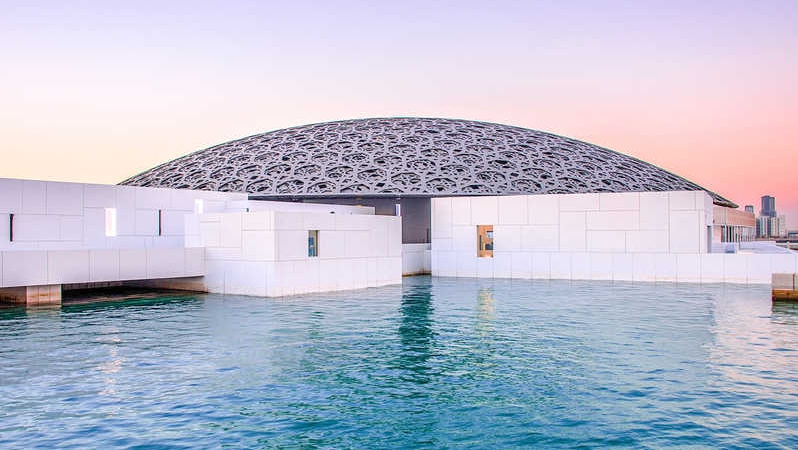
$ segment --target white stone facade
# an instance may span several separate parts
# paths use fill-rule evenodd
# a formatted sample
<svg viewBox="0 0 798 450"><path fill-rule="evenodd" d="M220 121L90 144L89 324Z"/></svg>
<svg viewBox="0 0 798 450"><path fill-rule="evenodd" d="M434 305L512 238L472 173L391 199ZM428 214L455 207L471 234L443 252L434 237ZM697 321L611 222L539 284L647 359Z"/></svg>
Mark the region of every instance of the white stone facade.
<svg viewBox="0 0 798 450"><path fill-rule="evenodd" d="M669 192L613 193L437 198L432 200L432 274L436 276L600 280L704 282L769 283L772 273L797 271L798 255L710 254L713 199L703 191L676 191ZM493 225L493 257L477 257L477 225Z"/></svg>
<svg viewBox="0 0 798 450"><path fill-rule="evenodd" d="M199 206L206 212L226 211L230 202L246 200L247 194L122 186L9 179L0 179L0 251L13 250L65 250L119 248L184 247L184 217L195 212ZM115 236L106 236L106 209L115 209L117 227ZM13 214L13 241L10 240L9 214Z"/></svg>
<svg viewBox="0 0 798 450"><path fill-rule="evenodd" d="M422 244L402 244L402 275L407 276L426 274L430 274L432 269L431 262L431 249L430 244L420 243Z"/></svg>
<svg viewBox="0 0 798 450"><path fill-rule="evenodd" d="M401 218L374 215L374 208L298 203L247 201L248 194L8 179L0 179L0 288L9 288L142 280L176 280L158 285L202 289L213 292L268 296L369 287L401 282L402 271ZM320 252L316 258L308 258L308 230L319 230Z"/></svg>
<svg viewBox="0 0 798 450"><path fill-rule="evenodd" d="M239 213L205 214L190 218L187 222L187 233L190 244L204 247L208 272L204 282L210 292L262 296L280 296L316 292L355 289L401 283L402 270L401 222L399 217L362 214L351 207L327 205L310 205L310 212L302 212L301 204L288 204L289 211L280 210L284 205L276 202L263 203L249 202L259 209L270 206L274 209ZM310 230L318 230L318 256L308 256L308 234Z"/></svg>

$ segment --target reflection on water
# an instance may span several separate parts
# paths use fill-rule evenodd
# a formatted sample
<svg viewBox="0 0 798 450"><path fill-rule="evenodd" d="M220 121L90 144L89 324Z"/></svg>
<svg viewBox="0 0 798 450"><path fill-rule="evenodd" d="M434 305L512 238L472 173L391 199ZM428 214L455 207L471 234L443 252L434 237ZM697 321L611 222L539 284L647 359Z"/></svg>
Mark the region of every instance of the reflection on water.
<svg viewBox="0 0 798 450"><path fill-rule="evenodd" d="M476 328L478 333L484 336L488 335L493 331L492 326L495 310L495 299L492 290L488 288L481 288L477 294L476 314L477 321Z"/></svg>
<svg viewBox="0 0 798 450"><path fill-rule="evenodd" d="M615 445L630 448L798 448L798 314L793 304L772 304L767 287L459 279L416 277L393 287L275 299L206 295L195 298L67 306L58 311L0 310L0 448L172 447L177 448L601 448Z"/></svg>
<svg viewBox="0 0 798 450"><path fill-rule="evenodd" d="M403 289L400 307L400 321L398 330L401 346L399 365L402 369L411 371L414 375L410 378L414 383L429 383L429 367L425 364L430 357L435 334L432 328L434 309L432 305L433 301L430 283L423 284L412 284Z"/></svg>
<svg viewBox="0 0 798 450"><path fill-rule="evenodd" d="M798 302L794 301L777 301L772 303L772 322L782 325L798 325Z"/></svg>

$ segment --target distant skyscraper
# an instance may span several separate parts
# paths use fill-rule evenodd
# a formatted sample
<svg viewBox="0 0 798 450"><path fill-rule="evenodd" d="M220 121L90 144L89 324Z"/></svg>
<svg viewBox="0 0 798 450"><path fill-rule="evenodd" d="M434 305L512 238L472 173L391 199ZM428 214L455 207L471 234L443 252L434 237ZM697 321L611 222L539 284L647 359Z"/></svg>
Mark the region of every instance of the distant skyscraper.
<svg viewBox="0 0 798 450"><path fill-rule="evenodd" d="M775 205L775 197L770 196L766 195L761 198L762 208L760 214L761 217L771 217L775 218L777 215Z"/></svg>
<svg viewBox="0 0 798 450"><path fill-rule="evenodd" d="M745 211L749 213L754 213L754 206L752 205L746 205L745 207Z"/></svg>

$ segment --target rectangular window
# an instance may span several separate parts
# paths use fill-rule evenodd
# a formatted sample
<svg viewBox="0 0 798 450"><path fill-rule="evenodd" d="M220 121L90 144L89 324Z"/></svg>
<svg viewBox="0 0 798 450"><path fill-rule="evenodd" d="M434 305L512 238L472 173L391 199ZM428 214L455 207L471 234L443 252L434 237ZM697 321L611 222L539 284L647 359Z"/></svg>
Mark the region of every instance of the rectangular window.
<svg viewBox="0 0 798 450"><path fill-rule="evenodd" d="M319 241L318 243L319 230L308 230L308 257L318 257L318 249Z"/></svg>
<svg viewBox="0 0 798 450"><path fill-rule="evenodd" d="M9 241L13 243L14 237L13 231L14 225L14 214L12 213L10 214L9 215Z"/></svg>
<svg viewBox="0 0 798 450"><path fill-rule="evenodd" d="M117 235L117 212L116 208L105 208L105 237L112 237Z"/></svg>
<svg viewBox="0 0 798 450"><path fill-rule="evenodd" d="M493 257L493 225L477 225L478 251L478 257Z"/></svg>
<svg viewBox="0 0 798 450"><path fill-rule="evenodd" d="M204 203L202 199L195 199L194 206L194 214L203 214L204 210Z"/></svg>

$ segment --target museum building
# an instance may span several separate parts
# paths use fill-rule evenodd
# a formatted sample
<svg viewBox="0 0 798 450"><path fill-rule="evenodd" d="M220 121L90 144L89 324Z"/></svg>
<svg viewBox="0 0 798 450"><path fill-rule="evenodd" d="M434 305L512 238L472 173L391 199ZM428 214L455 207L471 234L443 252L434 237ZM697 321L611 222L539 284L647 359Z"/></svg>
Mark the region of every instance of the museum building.
<svg viewBox="0 0 798 450"><path fill-rule="evenodd" d="M775 271L798 271L797 255L749 251L733 239L754 223L732 202L681 177L638 159L570 138L512 126L462 120L422 118L374 118L315 124L264 133L225 143L170 161L113 186L0 179L0 213L9 215L0 232L9 238L0 240L3 274L0 287L35 296L35 292L101 283L124 282L187 288L234 294L276 296L398 283L403 274L429 273L440 276L647 281L767 283ZM37 270L18 273L21 262Z"/></svg>

